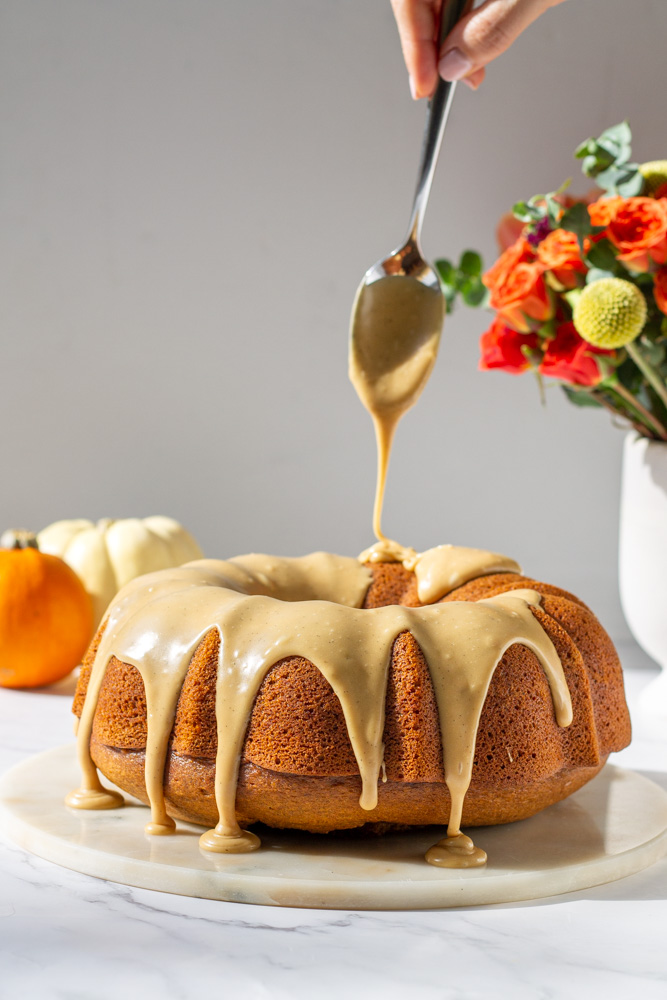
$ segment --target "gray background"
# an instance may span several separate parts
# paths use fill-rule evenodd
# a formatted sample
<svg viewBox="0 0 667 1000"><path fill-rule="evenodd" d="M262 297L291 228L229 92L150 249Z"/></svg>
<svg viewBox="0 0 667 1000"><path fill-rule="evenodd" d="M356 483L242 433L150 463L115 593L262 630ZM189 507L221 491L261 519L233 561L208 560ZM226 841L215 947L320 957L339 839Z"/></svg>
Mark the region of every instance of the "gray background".
<svg viewBox="0 0 667 1000"><path fill-rule="evenodd" d="M369 543L375 457L371 426L346 376L347 326L354 290L366 267L400 240L407 221L426 106L411 102L388 0L0 0L1 268L0 525L39 528L58 518L171 514L194 531L208 554L226 556L250 550L297 555L319 547L354 555ZM481 312L459 311L447 321L440 360L422 401L398 429L384 521L389 534L421 549L445 540L507 552L531 572L582 594L616 638L627 635L617 597L616 560L621 433L604 414L570 408L554 384L542 409L532 378L477 372L478 338L488 320ZM459 87L423 235L428 256L453 255L471 245L492 259L494 221L515 201L574 176L576 192L588 188L570 154L581 139L629 116L640 161L666 156L667 106L664 100L665 0L574 0L548 13L495 65L477 95Z"/></svg>

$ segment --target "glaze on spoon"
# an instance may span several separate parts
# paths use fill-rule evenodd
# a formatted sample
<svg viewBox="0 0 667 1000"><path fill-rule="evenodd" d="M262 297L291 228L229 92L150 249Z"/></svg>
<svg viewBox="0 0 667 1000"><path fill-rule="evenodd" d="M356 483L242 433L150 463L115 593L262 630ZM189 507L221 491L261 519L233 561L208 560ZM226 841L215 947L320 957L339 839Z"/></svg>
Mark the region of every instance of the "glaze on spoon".
<svg viewBox="0 0 667 1000"><path fill-rule="evenodd" d="M417 402L435 364L445 312L445 301L436 272L423 258L420 242L421 228L443 135L455 88L455 83L440 80L429 104L417 184L407 238L403 245L377 262L366 272L357 292L352 312L350 332L349 369L350 378L362 402L372 416L376 435L378 459L373 529L385 555L390 555L392 544L383 533L381 523L384 494L391 447L398 422L407 410ZM442 41L471 5L468 0L444 0L439 37Z"/></svg>

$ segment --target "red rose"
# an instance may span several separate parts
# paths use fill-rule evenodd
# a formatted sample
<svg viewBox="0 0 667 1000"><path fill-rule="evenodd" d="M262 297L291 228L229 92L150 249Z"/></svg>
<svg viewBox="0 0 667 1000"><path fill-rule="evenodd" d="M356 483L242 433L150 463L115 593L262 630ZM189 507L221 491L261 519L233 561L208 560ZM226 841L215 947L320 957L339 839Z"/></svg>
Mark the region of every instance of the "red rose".
<svg viewBox="0 0 667 1000"><path fill-rule="evenodd" d="M617 207L607 227L607 233L611 241L620 251L618 258L630 269L636 271L648 271L655 265L663 265L667 260L667 199L657 199L642 197L635 197L622 200L621 204Z"/></svg>
<svg viewBox="0 0 667 1000"><path fill-rule="evenodd" d="M563 289L572 289L583 283L579 277L586 274L587 268L582 259L577 238L574 233L561 229L557 229L548 234L541 242L537 249L538 260L546 270L550 271Z"/></svg>
<svg viewBox="0 0 667 1000"><path fill-rule="evenodd" d="M534 350L538 342L536 334L520 334L497 317L487 331L481 336L480 343L481 355L479 365L480 370L486 370L499 369L512 374L518 374L528 369L531 365L522 348Z"/></svg>
<svg viewBox="0 0 667 1000"><path fill-rule="evenodd" d="M595 347L582 339L577 332L572 322L562 323L557 329L556 336L547 344L543 359L538 369L541 374L580 386L593 386L598 384L604 376L599 367L595 356L613 356L615 352Z"/></svg>
<svg viewBox="0 0 667 1000"><path fill-rule="evenodd" d="M661 311L667 315L667 267L664 267L654 275L654 296L656 304Z"/></svg>

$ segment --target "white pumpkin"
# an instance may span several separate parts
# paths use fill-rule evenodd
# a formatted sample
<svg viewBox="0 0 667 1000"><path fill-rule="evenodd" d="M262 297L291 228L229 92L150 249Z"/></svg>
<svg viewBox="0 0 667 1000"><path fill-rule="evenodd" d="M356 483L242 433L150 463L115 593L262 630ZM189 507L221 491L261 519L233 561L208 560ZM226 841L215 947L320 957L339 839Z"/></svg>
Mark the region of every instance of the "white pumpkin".
<svg viewBox="0 0 667 1000"><path fill-rule="evenodd" d="M116 520L105 518L95 523L85 519L57 521L39 532L37 538L40 551L58 556L68 563L81 579L93 601L96 626L101 621L106 609L118 591L131 580L143 574L180 565L186 562L202 558L202 552L196 541L177 521L165 516L152 516L143 519L133 518Z"/></svg>

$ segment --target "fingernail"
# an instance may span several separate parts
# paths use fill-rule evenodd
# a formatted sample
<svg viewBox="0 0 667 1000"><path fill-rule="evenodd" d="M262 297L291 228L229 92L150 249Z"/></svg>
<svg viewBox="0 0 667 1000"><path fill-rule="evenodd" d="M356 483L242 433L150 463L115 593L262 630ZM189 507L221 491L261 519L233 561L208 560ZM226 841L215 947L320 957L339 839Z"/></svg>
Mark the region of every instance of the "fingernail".
<svg viewBox="0 0 667 1000"><path fill-rule="evenodd" d="M472 68L472 62L457 48L453 48L444 54L440 60L438 66L439 75L445 80L450 81L457 81L463 78L469 73Z"/></svg>
<svg viewBox="0 0 667 1000"><path fill-rule="evenodd" d="M465 77L460 81L474 91L478 89L479 84L475 83L469 77Z"/></svg>
<svg viewBox="0 0 667 1000"><path fill-rule="evenodd" d="M411 95L413 100L417 100L416 85L414 79L410 74L409 79L409 83Z"/></svg>

